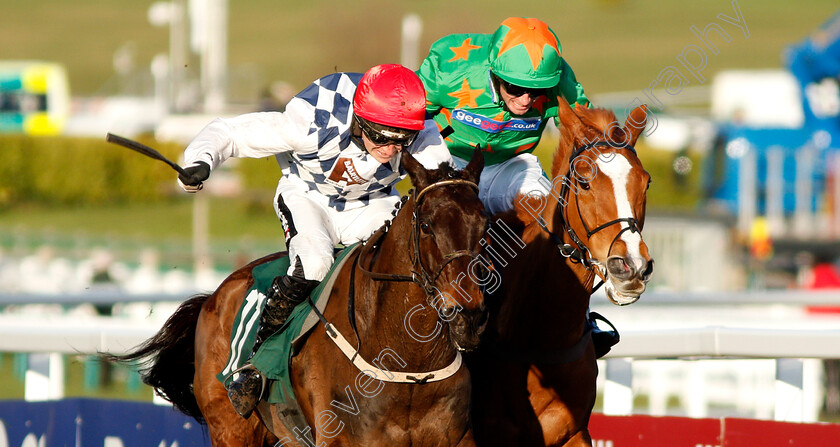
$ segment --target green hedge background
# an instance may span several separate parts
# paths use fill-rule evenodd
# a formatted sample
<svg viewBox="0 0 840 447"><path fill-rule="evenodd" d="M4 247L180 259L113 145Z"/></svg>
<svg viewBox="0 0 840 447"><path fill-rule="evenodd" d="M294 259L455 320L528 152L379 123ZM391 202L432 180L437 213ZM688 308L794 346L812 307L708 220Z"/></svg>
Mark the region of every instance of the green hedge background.
<svg viewBox="0 0 840 447"><path fill-rule="evenodd" d="M24 203L33 203L63 205L96 205L120 203L154 203L169 200L174 189L176 173L158 161L145 157L138 153L98 139L86 138L39 137L20 135L0 135L0 210ZM240 160L233 169L239 172L245 189L274 189L280 172L272 158L258 160ZM177 163L184 147L173 143L160 143L149 137L142 137L137 140L154 148Z"/></svg>
<svg viewBox="0 0 840 447"><path fill-rule="evenodd" d="M21 135L0 135L0 210L7 210L17 205L30 204L73 206L78 205L91 206L121 204L161 203L173 199L176 191L176 173L162 163L125 148L107 142L102 138L36 137ZM693 165L691 174L683 180L676 177L671 167L675 154L646 148L642 140L637 148L646 169L651 173L654 182L648 194L648 209L692 210L697 206L699 198L699 178L703 163L698 154L691 154ZM270 201L280 175L280 171L273 157L259 159L241 159L228 161L223 167L238 174L245 192L237 200L249 206L270 207ZM184 148L180 144L159 142L151 137L140 137L136 139L156 149L169 159L178 163ZM546 170L550 170L555 142L546 137L535 153L539 156ZM406 180L399 188L403 193L409 188Z"/></svg>

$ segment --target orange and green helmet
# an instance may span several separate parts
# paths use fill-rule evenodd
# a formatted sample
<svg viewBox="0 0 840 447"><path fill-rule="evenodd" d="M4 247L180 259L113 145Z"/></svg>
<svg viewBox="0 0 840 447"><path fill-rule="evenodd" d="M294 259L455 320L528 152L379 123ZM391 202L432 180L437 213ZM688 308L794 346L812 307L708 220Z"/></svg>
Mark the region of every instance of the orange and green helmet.
<svg viewBox="0 0 840 447"><path fill-rule="evenodd" d="M561 53L561 47L555 34L545 23L538 19L532 18L511 17L503 21L492 37L492 47L489 57L491 72L498 77L512 84L523 87L540 89L553 87L560 81Z"/></svg>

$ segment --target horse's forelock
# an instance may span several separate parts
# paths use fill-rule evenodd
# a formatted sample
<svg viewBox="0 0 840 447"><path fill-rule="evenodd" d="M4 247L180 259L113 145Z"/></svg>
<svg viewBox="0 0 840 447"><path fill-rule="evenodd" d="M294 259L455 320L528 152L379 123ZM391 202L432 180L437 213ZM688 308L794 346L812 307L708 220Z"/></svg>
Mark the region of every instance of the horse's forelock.
<svg viewBox="0 0 840 447"><path fill-rule="evenodd" d="M464 178L466 177L463 171L461 171L455 168L450 164L446 162L441 162L435 170L430 171L430 179L432 183L437 181L449 179L453 179Z"/></svg>
<svg viewBox="0 0 840 447"><path fill-rule="evenodd" d="M623 141L625 136L623 128L619 126L611 126L612 123L617 121L617 117L612 110L601 108L585 108L576 106L574 110L576 114L587 129L592 131L592 135L582 135L590 139L618 141ZM561 173L561 168L566 168L569 160L562 154L571 152L575 137L566 127L560 125L560 138L557 149L554 155L552 166L552 177L555 177ZM604 131L609 128L612 135L605 135Z"/></svg>
<svg viewBox="0 0 840 447"><path fill-rule="evenodd" d="M617 117L612 110L601 108L577 108L576 112L587 127L592 127L602 132L609 127L612 123L617 121Z"/></svg>
<svg viewBox="0 0 840 447"><path fill-rule="evenodd" d="M446 162L441 162L438 167L438 170L442 172L445 176L458 172L458 170L456 169L450 164Z"/></svg>

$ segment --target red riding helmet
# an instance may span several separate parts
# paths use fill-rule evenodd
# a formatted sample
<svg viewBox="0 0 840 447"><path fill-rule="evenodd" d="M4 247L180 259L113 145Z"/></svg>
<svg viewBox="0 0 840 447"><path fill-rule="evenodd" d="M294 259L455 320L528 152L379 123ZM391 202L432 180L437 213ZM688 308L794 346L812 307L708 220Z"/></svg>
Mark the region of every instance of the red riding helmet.
<svg viewBox="0 0 840 447"><path fill-rule="evenodd" d="M376 65L365 73L358 84L353 101L354 114L363 119L386 126L420 131L424 128L425 112L425 90L420 79L414 72L403 66L395 64Z"/></svg>

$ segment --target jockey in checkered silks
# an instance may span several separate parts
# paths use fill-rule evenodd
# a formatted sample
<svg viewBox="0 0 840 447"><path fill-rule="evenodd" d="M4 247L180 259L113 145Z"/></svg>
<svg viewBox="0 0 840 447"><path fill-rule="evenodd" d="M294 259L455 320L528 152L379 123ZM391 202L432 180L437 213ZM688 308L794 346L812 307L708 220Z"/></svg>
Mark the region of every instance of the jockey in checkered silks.
<svg viewBox="0 0 840 447"><path fill-rule="evenodd" d="M188 192L197 192L211 173L229 158L256 158L275 156L282 170L274 201L274 208L282 223L291 265L286 273L274 279L261 316L254 351L283 324L291 312L327 274L334 260L334 247L339 244L347 245L366 239L389 218L400 198L394 185L407 174L400 166L401 151L407 150L428 169L436 169L441 162L453 161L434 121L425 121L425 90L418 76L401 65L378 65L363 73L334 73L316 80L288 103L284 112L249 113L228 119L215 119L200 132L185 150L186 175L179 175L179 184ZM262 378L256 369L244 368L227 389L236 412L247 419L258 402Z"/></svg>

